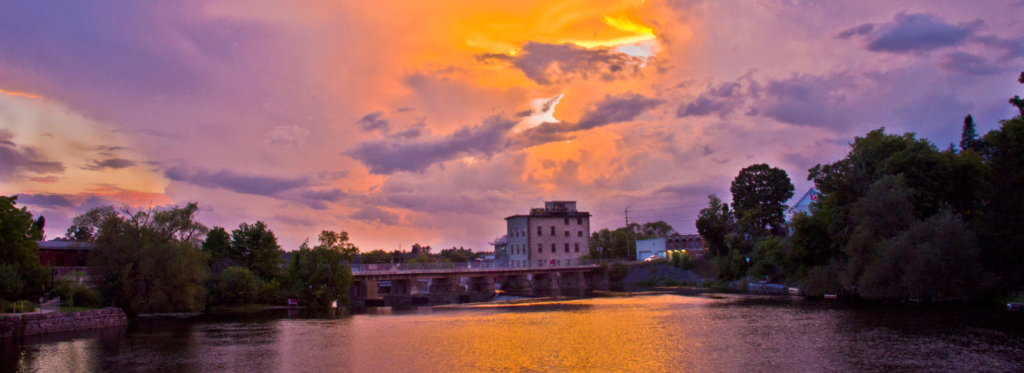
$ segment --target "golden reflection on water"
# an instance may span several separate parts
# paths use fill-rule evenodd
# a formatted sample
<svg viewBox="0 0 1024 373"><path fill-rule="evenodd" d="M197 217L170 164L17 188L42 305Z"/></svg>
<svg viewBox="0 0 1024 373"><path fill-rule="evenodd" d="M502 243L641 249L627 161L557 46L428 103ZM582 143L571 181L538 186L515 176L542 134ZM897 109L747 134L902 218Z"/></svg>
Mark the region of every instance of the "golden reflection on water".
<svg viewBox="0 0 1024 373"><path fill-rule="evenodd" d="M492 305L348 316L329 318L295 318L281 312L247 317L232 315L183 320L153 320L138 323L131 331L103 330L67 337L56 337L18 345L0 343L0 372L88 372L92 371L197 372L744 372L752 371L801 372L885 370L916 371L966 371L979 367L996 367L995 371L1023 371L1024 349L1016 332L968 325L963 322L989 314L976 312L965 314L903 310L862 310L833 307L830 303L808 303L737 297L722 299L663 295L622 298L605 298L499 306ZM1004 325L1017 325L1015 318L1001 321Z"/></svg>

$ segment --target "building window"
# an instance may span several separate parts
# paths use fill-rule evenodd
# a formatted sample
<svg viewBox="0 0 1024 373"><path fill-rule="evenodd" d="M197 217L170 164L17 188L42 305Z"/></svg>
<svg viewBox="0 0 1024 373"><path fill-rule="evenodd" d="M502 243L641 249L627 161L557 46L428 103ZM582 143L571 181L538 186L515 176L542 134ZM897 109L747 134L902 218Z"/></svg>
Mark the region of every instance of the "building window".
<svg viewBox="0 0 1024 373"><path fill-rule="evenodd" d="M543 244L540 244L539 242L538 247L538 253L542 253L543 248Z"/></svg>
<svg viewBox="0 0 1024 373"><path fill-rule="evenodd" d="M565 237L570 237L570 231L565 231Z"/></svg>
<svg viewBox="0 0 1024 373"><path fill-rule="evenodd" d="M565 225L569 225L569 218L564 218L564 223Z"/></svg>
<svg viewBox="0 0 1024 373"><path fill-rule="evenodd" d="M537 234L538 236L542 236L542 228L543 227L539 226L537 228Z"/></svg>
<svg viewBox="0 0 1024 373"><path fill-rule="evenodd" d="M583 237L583 233L582 231L578 231L578 237Z"/></svg>
<svg viewBox="0 0 1024 373"><path fill-rule="evenodd" d="M579 252L580 250L579 243L575 243L575 252Z"/></svg>
<svg viewBox="0 0 1024 373"><path fill-rule="evenodd" d="M552 243L551 246L551 252L554 253L556 252L556 244Z"/></svg>
<svg viewBox="0 0 1024 373"><path fill-rule="evenodd" d="M564 244L564 250L567 254L569 252L569 248L570 248L568 243Z"/></svg>
<svg viewBox="0 0 1024 373"><path fill-rule="evenodd" d="M543 260L538 260L538 266L541 267L543 266Z"/></svg>
<svg viewBox="0 0 1024 373"><path fill-rule="evenodd" d="M577 218L577 225L582 225L582 218Z"/></svg>
<svg viewBox="0 0 1024 373"><path fill-rule="evenodd" d="M551 226L550 229L551 227L551 235L554 236L556 235L556 230L555 226Z"/></svg>

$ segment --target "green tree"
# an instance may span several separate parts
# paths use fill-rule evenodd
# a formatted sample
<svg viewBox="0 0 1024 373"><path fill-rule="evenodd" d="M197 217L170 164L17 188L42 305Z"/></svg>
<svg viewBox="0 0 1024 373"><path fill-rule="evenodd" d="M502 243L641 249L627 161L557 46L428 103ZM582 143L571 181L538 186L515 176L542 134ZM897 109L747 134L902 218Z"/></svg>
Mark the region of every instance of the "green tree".
<svg viewBox="0 0 1024 373"><path fill-rule="evenodd" d="M96 272L100 280L98 287L105 301L114 306L122 308L130 315L152 312L194 312L205 308L206 290L202 284L208 276L207 257L199 248L200 239L206 232L206 228L194 220L199 208L194 202L184 206L162 211L138 211L127 209L117 212L110 207L97 208L75 218L76 226L97 227L89 264Z"/></svg>
<svg viewBox="0 0 1024 373"><path fill-rule="evenodd" d="M979 142L975 124L972 115L967 115L964 120L961 137L960 147L964 150L972 149L979 152L981 143Z"/></svg>
<svg viewBox="0 0 1024 373"><path fill-rule="evenodd" d="M713 194L708 196L709 200L709 206L701 210L696 221L696 227L709 249L710 253L714 256L725 256L729 252L726 242L726 235L731 231L734 224L734 217L727 204L722 203L716 195Z"/></svg>
<svg viewBox="0 0 1024 373"><path fill-rule="evenodd" d="M213 293L213 297L216 302L229 305L242 305L255 303L263 287L262 281L254 274L246 268L239 266L231 266L222 271L216 280Z"/></svg>
<svg viewBox="0 0 1024 373"><path fill-rule="evenodd" d="M757 164L742 169L732 183L730 189L733 195L733 207L742 233L747 233L757 237L767 236L770 228L779 228L785 220L786 201L793 197L794 187L786 172L778 168L773 168L766 164Z"/></svg>
<svg viewBox="0 0 1024 373"><path fill-rule="evenodd" d="M25 207L17 208L17 196L0 196L0 265L11 265L19 274L19 279L21 286L17 291L10 290L7 295L16 294L32 298L42 295L48 278L49 270L41 265L37 252L39 247L36 241L42 240L42 231L33 219L32 215ZM17 282L7 285L13 288Z"/></svg>
<svg viewBox="0 0 1024 373"><path fill-rule="evenodd" d="M1024 263L1024 250L1020 247L1024 239L1024 201L1024 116L1019 116L1001 122L1001 128L985 135L987 165L990 167L990 179L985 189L981 192L984 209L973 226L977 227L982 248L982 257L986 267L996 275L998 287L1005 290L1019 290L1024 284L1024 274L1020 269L1020 263Z"/></svg>
<svg viewBox="0 0 1024 373"><path fill-rule="evenodd" d="M11 301L17 300L25 285L20 273L18 264L12 263L8 263L6 264L0 264L0 300Z"/></svg>
<svg viewBox="0 0 1024 373"><path fill-rule="evenodd" d="M216 276L229 267L240 264L233 259L231 236L223 227L214 227L207 233L206 238L201 245L202 251L208 255L211 268L212 274Z"/></svg>
<svg viewBox="0 0 1024 373"><path fill-rule="evenodd" d="M345 261L350 261L358 254L359 250L354 244L350 242L348 233L344 231L340 232L336 232L324 230L319 236L319 244L317 247L339 253Z"/></svg>
<svg viewBox="0 0 1024 373"><path fill-rule="evenodd" d="M307 243L303 243L293 257L293 262L289 269L290 275L294 281L293 290L304 304L316 308L329 307L334 300L347 304L347 295L353 281L350 267L342 262L351 261L353 254L359 250L349 242L347 232L336 233L328 231L323 231L320 236L320 243L310 250Z"/></svg>
<svg viewBox="0 0 1024 373"><path fill-rule="evenodd" d="M282 251L273 232L262 221L258 221L254 224L241 223L238 229L232 231L231 248L230 258L241 264L263 280L268 281L272 280L279 275Z"/></svg>
<svg viewBox="0 0 1024 373"><path fill-rule="evenodd" d="M389 263L393 257L383 249L377 249L362 255L362 259L363 263L372 264Z"/></svg>

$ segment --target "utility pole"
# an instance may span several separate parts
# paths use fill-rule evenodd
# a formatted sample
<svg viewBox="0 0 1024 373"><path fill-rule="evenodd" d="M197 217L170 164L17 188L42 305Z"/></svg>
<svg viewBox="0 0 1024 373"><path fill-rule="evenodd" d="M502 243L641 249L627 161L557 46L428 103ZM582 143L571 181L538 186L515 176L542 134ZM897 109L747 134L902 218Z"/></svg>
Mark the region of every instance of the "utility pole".
<svg viewBox="0 0 1024 373"><path fill-rule="evenodd" d="M632 231L629 225L628 212L628 206L624 209L625 217L625 227L627 230L627 261L632 257L635 261L635 256L631 256L630 249L630 244Z"/></svg>

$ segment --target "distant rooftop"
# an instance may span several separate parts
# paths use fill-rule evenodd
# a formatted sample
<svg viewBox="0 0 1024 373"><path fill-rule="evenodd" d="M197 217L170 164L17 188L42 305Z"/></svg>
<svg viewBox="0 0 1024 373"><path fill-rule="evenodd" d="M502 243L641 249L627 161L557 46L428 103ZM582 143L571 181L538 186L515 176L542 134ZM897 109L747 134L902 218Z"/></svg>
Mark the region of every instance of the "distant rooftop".
<svg viewBox="0 0 1024 373"><path fill-rule="evenodd" d="M52 240L50 241L36 241L40 249L47 249L51 250L58 249L69 250L90 249L91 244L87 242L63 241Z"/></svg>
<svg viewBox="0 0 1024 373"><path fill-rule="evenodd" d="M576 201L545 201L545 208L531 208L529 215L521 215L519 214L507 217L506 219L529 216L540 217L562 216L583 217L588 217L591 215L587 212L582 212L577 210Z"/></svg>

